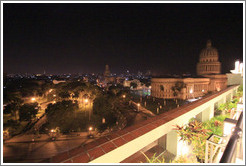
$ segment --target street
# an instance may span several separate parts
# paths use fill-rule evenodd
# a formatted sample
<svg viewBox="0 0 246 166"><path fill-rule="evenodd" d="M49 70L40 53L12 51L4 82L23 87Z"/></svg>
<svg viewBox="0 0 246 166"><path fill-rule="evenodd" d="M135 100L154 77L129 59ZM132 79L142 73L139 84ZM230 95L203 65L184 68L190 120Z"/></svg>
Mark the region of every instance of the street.
<svg viewBox="0 0 246 166"><path fill-rule="evenodd" d="M79 136L75 135L64 135L58 138L58 140L54 141L50 141L48 135L42 134L40 139L34 142L30 140L34 137L31 135L27 135L19 136L18 138L14 138L10 140L5 142L3 145L3 162L12 163L10 162L17 163L22 163L27 162L29 163L40 162L45 159L49 158L57 154L77 147L83 144L83 143L92 141L94 139L88 139L87 136L87 132L82 132L84 133L79 133L80 135Z"/></svg>
<svg viewBox="0 0 246 166"><path fill-rule="evenodd" d="M70 150L79 146L87 142L93 141L94 139L100 137L98 136L93 139L87 139L87 132L81 132L79 133L75 133L72 135L63 135L59 137L56 141L50 141L48 134L40 134L41 138L35 138L35 142L32 141L35 135L31 134L24 134L16 136L10 139L5 141L3 145L3 163L38 163L53 156L66 151ZM140 122L147 119L148 115L142 112L135 112L129 110L127 118L127 126L131 126Z"/></svg>

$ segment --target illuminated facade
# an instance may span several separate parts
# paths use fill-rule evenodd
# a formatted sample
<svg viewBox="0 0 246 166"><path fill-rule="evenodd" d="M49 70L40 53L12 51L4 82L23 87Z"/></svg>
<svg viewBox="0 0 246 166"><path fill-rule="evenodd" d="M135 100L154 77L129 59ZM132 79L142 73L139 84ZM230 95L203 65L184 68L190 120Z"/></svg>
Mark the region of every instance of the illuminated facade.
<svg viewBox="0 0 246 166"><path fill-rule="evenodd" d="M235 69L230 71L232 72L230 73L237 74L241 74L242 77L243 75L243 63L240 63L240 61L236 61L235 64Z"/></svg>
<svg viewBox="0 0 246 166"><path fill-rule="evenodd" d="M187 99L194 98L201 96L202 96L209 91L209 87L210 79L208 78L152 78L151 81L151 94L153 97L162 98L172 99L173 98ZM182 88L180 92L178 91L176 95L172 89L172 87L174 87L177 82L181 82L185 84L185 88Z"/></svg>
<svg viewBox="0 0 246 166"><path fill-rule="evenodd" d="M217 49L211 46L211 41L209 40L207 44L206 48L201 51L199 61L197 65L197 77L193 78L151 78L151 94L153 97L170 99L175 98L179 98L184 100L199 97L204 95L210 91L220 91L227 87L227 76L223 74L220 74L221 67L221 63L219 61L218 53ZM182 85L184 86L179 86Z"/></svg>
<svg viewBox="0 0 246 166"><path fill-rule="evenodd" d="M242 85L243 83L243 63L240 63L240 61L236 61L235 64L235 69L230 71L232 72L230 73L226 73L226 74L228 78L228 85L240 85L238 84Z"/></svg>

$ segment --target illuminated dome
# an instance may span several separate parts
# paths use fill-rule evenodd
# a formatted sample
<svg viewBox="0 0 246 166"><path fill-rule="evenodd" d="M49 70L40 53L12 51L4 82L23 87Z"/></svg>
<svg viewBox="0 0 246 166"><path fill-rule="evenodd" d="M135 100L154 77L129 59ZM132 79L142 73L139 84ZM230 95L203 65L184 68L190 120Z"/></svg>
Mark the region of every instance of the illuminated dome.
<svg viewBox="0 0 246 166"><path fill-rule="evenodd" d="M209 62L218 61L218 56L219 58L218 52L216 48L212 47L212 44L210 40L209 41L208 39L206 48L202 49L201 53L200 54L200 62Z"/></svg>
<svg viewBox="0 0 246 166"><path fill-rule="evenodd" d="M219 56L218 52L216 48L212 47L211 41L209 39L207 42L206 48L202 49L201 53L200 54L199 64L198 62L197 66L197 73L198 75L213 74L220 74L221 63L219 61Z"/></svg>

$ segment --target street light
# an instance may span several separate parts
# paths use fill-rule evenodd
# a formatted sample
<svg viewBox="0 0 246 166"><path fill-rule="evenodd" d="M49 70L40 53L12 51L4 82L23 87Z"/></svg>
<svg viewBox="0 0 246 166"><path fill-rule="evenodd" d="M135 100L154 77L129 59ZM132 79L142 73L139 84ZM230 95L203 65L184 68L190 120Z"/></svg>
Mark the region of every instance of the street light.
<svg viewBox="0 0 246 166"><path fill-rule="evenodd" d="M86 99L84 99L85 107L85 116L86 114L86 105L87 105L89 101L86 97ZM89 121L90 119L90 110L89 112Z"/></svg>
<svg viewBox="0 0 246 166"><path fill-rule="evenodd" d="M92 133L93 127L90 126L88 129L88 136L89 138L93 138L94 137Z"/></svg>
<svg viewBox="0 0 246 166"><path fill-rule="evenodd" d="M32 102L36 101L36 99L37 98L33 97L31 99Z"/></svg>
<svg viewBox="0 0 246 166"><path fill-rule="evenodd" d="M138 108L138 112L139 111L140 103L137 104Z"/></svg>
<svg viewBox="0 0 246 166"><path fill-rule="evenodd" d="M202 95L204 95L205 90L203 88L202 91Z"/></svg>
<svg viewBox="0 0 246 166"><path fill-rule="evenodd" d="M84 99L84 101L87 105L88 102L88 99Z"/></svg>
<svg viewBox="0 0 246 166"><path fill-rule="evenodd" d="M50 136L51 140L55 140L56 138L56 130L52 129L50 131Z"/></svg>
<svg viewBox="0 0 246 166"><path fill-rule="evenodd" d="M126 98L126 95L121 96L124 98Z"/></svg>

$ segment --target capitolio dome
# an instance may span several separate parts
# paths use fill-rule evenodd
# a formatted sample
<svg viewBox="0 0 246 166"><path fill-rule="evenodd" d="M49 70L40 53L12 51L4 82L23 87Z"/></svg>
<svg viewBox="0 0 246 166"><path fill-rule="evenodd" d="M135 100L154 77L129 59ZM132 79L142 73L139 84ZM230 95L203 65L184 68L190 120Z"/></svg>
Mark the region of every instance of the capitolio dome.
<svg viewBox="0 0 246 166"><path fill-rule="evenodd" d="M200 57L199 61L197 65L197 75L215 74L220 74L221 67L221 63L219 61L219 56L218 52L216 48L212 47L212 44L210 40L208 40L207 43L206 48L202 49L202 51L200 53Z"/></svg>
<svg viewBox="0 0 246 166"><path fill-rule="evenodd" d="M200 54L200 62L205 62L218 61L219 54L218 53L217 49L213 47L212 46L211 40L208 40L207 43L206 48L202 49L201 53Z"/></svg>

